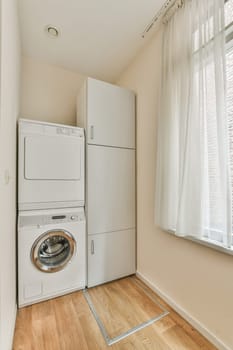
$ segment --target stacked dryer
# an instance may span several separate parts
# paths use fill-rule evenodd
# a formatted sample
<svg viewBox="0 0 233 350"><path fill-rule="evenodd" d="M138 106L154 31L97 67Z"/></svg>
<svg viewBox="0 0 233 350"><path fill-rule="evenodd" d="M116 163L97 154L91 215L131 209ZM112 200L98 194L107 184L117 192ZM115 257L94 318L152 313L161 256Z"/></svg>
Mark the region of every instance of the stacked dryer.
<svg viewBox="0 0 233 350"><path fill-rule="evenodd" d="M76 290L84 288L86 284L86 247L84 201L84 183L85 179L84 168L84 150L85 144L83 128L20 119L19 124L18 186L18 207L19 211L18 220L18 303L19 307L28 305Z"/></svg>

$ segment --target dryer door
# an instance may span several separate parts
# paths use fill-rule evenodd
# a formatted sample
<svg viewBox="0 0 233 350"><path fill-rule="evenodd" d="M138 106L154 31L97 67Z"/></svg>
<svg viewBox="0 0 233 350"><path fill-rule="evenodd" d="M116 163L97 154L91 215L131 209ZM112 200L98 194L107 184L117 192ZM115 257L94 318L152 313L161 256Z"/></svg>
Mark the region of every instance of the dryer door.
<svg viewBox="0 0 233 350"><path fill-rule="evenodd" d="M41 235L34 243L31 250L31 259L36 268L44 272L55 272L59 271L64 268L71 259L75 253L76 248L76 244L74 239L72 235L68 232L64 230L51 230Z"/></svg>
<svg viewBox="0 0 233 350"><path fill-rule="evenodd" d="M26 136L24 140L25 153L24 155L25 159L24 166L24 177L26 180L51 181L80 181L82 168L81 157L83 138L68 136L49 136L44 135L42 136L34 136Z"/></svg>

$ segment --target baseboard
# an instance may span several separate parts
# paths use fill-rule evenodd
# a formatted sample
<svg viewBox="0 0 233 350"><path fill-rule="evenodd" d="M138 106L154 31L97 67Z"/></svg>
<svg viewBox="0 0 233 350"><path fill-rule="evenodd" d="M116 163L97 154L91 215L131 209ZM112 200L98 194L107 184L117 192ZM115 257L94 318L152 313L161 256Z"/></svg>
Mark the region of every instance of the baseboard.
<svg viewBox="0 0 233 350"><path fill-rule="evenodd" d="M220 350L233 350L225 344L219 339L209 330L202 324L179 305L169 296L165 293L153 283L149 280L142 274L140 272L136 272L136 276L141 280L156 293L171 307L188 322L206 338L214 345Z"/></svg>

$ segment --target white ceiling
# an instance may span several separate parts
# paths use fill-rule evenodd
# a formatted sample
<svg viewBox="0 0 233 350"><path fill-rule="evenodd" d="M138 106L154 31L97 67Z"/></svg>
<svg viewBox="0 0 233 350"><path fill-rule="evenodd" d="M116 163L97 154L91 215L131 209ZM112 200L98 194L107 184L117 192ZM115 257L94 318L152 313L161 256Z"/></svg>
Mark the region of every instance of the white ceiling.
<svg viewBox="0 0 233 350"><path fill-rule="evenodd" d="M31 57L94 77L105 80L114 81L116 78L130 62L136 54L149 38L149 34L145 39L142 39L141 34L154 16L161 7L165 0L18 0L21 26L23 54ZM44 29L46 25L54 25L60 29L61 35L57 38L51 38L46 34Z"/></svg>

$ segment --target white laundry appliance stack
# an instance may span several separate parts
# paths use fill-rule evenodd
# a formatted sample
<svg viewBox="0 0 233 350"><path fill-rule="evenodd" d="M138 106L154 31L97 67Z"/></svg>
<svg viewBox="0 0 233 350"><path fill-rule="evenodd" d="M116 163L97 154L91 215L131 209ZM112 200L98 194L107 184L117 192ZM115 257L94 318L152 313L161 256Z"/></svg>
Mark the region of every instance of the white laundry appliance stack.
<svg viewBox="0 0 233 350"><path fill-rule="evenodd" d="M77 103L77 124L85 128L86 132L86 207L88 242L88 270L87 283L89 287L135 273L135 238L136 232L135 209L135 96L132 91L88 77L78 96Z"/></svg>
<svg viewBox="0 0 233 350"><path fill-rule="evenodd" d="M85 288L86 284L86 229L84 209L84 185L85 181L84 156L85 141L83 128L20 119L19 124L18 185L18 301L19 308L28 305L76 290Z"/></svg>

